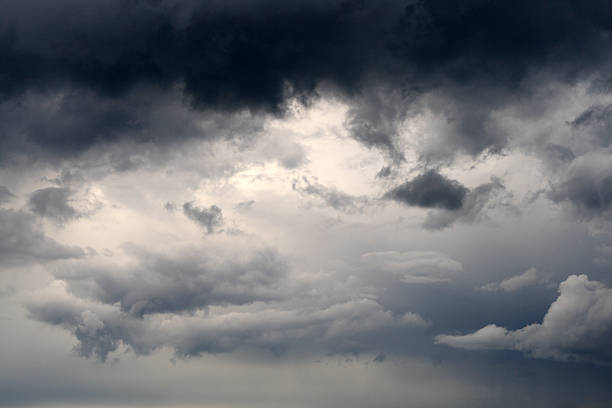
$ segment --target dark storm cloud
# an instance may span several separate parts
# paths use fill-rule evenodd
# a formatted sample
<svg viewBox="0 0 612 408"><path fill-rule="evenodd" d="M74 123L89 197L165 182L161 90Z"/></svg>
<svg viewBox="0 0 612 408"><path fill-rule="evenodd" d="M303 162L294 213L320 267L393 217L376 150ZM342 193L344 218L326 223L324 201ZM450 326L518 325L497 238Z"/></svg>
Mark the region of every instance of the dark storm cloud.
<svg viewBox="0 0 612 408"><path fill-rule="evenodd" d="M121 311L135 317L156 313L176 313L191 312L213 305L242 305L260 301L267 301L279 298L278 285L282 284L287 271L286 262L272 250L260 251L243 258L238 257L226 261L218 259L214 256L187 250L173 255L167 255L151 253L138 248L128 248L134 261L132 266L126 267L112 264L78 263L68 264L55 275L66 282L68 290L84 298L90 298L109 305L118 304Z"/></svg>
<svg viewBox="0 0 612 408"><path fill-rule="evenodd" d="M71 189L64 187L50 187L37 190L30 195L28 202L31 211L39 216L50 219L59 223L64 223L79 218L84 215L70 205L71 197L74 193Z"/></svg>
<svg viewBox="0 0 612 408"><path fill-rule="evenodd" d="M470 154L502 148L508 140L493 127L491 111L517 101L515 96L525 92L521 84L533 72L544 71L543 80L572 81L584 74L596 73L609 59L612 13L606 2L567 0L550 2L476 0L464 3L452 0L367 2L356 0L324 2L286 2L270 1L222 3L119 1L85 3L68 0L53 2L5 0L0 25L0 53L2 60L0 91L8 107L2 116L13 115L18 104L27 94L58 95L76 90L86 102L85 89L97 98L96 108L77 105L62 114L73 122L45 126L51 120L43 114L27 122L36 128L28 137L39 152L50 149L72 153L77 148L130 136L150 118L146 113L114 107L112 102L140 87L166 90L179 85L191 104L199 109L232 112L244 110L281 114L289 97L307 102L323 88L335 92L355 105L347 125L356 138L368 146L379 147L401 161L402 154L394 140L397 128L414 96L437 90L442 103L429 106L453 122L452 147ZM381 96L389 101L372 102L377 89L395 89L397 97ZM1 130L17 143L10 128ZM181 139L181 133L169 139Z"/></svg>
<svg viewBox="0 0 612 408"><path fill-rule="evenodd" d="M462 208L465 197L469 190L458 182L447 178L441 175L435 170L431 170L393 189L384 195L388 198L409 206L417 206L423 208L440 208L448 210L458 210Z"/></svg>
<svg viewBox="0 0 612 408"><path fill-rule="evenodd" d="M506 189L500 179L493 178L490 183L485 183L471 190L455 180L448 179L433 169L408 181L385 193L384 198L393 200L405 205L431 209L423 225L427 229L442 229L450 226L457 221L469 223L476 222L485 217L484 211L493 196Z"/></svg>
<svg viewBox="0 0 612 408"><path fill-rule="evenodd" d="M8 202L14 197L15 197L6 186L0 185L0 205L4 204Z"/></svg>
<svg viewBox="0 0 612 408"><path fill-rule="evenodd" d="M25 213L21 211L0 209L0 264L11 265L16 265L51 261L60 259L77 258L85 256L85 252L79 247L63 245L45 235L41 228L37 225L36 220L32 215Z"/></svg>
<svg viewBox="0 0 612 408"><path fill-rule="evenodd" d="M208 234L216 232L217 228L223 226L224 222L221 209L215 205L213 205L209 208L194 206L192 202L187 202L183 204L183 213L190 219L198 223L201 227L205 228Z"/></svg>

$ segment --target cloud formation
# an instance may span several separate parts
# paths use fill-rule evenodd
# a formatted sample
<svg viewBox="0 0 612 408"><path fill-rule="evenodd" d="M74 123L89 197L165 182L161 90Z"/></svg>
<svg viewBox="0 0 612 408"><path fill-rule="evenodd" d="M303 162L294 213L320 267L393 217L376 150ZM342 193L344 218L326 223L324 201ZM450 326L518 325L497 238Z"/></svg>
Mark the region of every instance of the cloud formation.
<svg viewBox="0 0 612 408"><path fill-rule="evenodd" d="M416 313L392 313L370 296L360 294L363 289L354 282L348 286L331 276L322 281L294 279L289 276L286 262L274 252L246 251L226 257L209 254L205 248L175 249L165 255L152 253L132 246L127 246L130 261L123 265L102 263L94 267L91 262L67 262L55 268L55 281L30 299L26 305L32 318L67 330L77 338L76 352L82 356L106 360L109 354L124 346L138 354L147 354L161 347L171 347L179 357L188 357L208 353L219 353L251 348L278 352L286 349L321 350L329 352L352 352L372 349L375 343L372 336L379 330L421 329L427 327L425 320Z"/></svg>
<svg viewBox="0 0 612 408"><path fill-rule="evenodd" d="M559 296L551 305L541 323L535 323L516 330L508 330L491 323L471 334L461 335L440 335L436 337L436 342L454 347L475 350L515 350L523 352L535 358L544 358L562 361L584 361L608 364L612 363L612 355L610 351L610 336L612 332L612 290L597 281L592 281L585 275L572 275L559 285Z"/></svg>
<svg viewBox="0 0 612 408"><path fill-rule="evenodd" d="M69 188L65 187L50 187L37 190L30 194L28 205L32 212L39 216L50 219L58 223L62 224L80 217L83 215L69 204L74 191Z"/></svg>
<svg viewBox="0 0 612 408"><path fill-rule="evenodd" d="M0 264L7 265L18 265L34 263L42 263L61 259L78 258L85 256L85 251L79 247L63 245L51 238L47 236L37 223L35 218L31 215L22 211L7 209L0 209Z"/></svg>
<svg viewBox="0 0 612 408"><path fill-rule="evenodd" d="M513 276L505 279L498 283L491 283L481 287L482 290L493 291L498 291L513 292L519 289L530 286L535 285L538 281L538 277L536 268L532 267L524 272L518 275Z"/></svg>
<svg viewBox="0 0 612 408"><path fill-rule="evenodd" d="M202 227L206 229L207 234L211 234L217 231L219 227L223 226L224 223L222 210L214 204L209 208L194 206L192 202L187 202L183 204L183 213L190 219L196 222Z"/></svg>
<svg viewBox="0 0 612 408"><path fill-rule="evenodd" d="M473 189L469 189L457 181L449 179L434 170L431 170L384 193L384 198L393 200L407 206L413 206L430 209L423 224L424 228L439 230L449 227L458 221L467 223L471 223L479 221L486 217L485 211L488 205L494 206L489 202L493 197L505 189L500 179L492 178L491 182L480 185Z"/></svg>
<svg viewBox="0 0 612 408"><path fill-rule="evenodd" d="M400 281L410 284L424 284L444 282L448 282L458 274L463 271L463 267L461 263L448 257L444 254L431 251L415 251L405 252L387 251L385 252L373 252L363 254L360 259L368 270L375 273L386 272L391 273L399 277Z"/></svg>

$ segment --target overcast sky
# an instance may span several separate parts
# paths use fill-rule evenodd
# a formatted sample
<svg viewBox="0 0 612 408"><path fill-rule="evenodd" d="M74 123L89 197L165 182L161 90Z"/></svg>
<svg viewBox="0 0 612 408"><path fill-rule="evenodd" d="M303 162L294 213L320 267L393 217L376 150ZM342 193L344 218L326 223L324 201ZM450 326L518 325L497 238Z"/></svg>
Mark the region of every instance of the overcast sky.
<svg viewBox="0 0 612 408"><path fill-rule="evenodd" d="M0 0L0 407L237 407L356 408L527 407L612 407L612 22L612 5L606 1L461 0L343 1Z"/></svg>

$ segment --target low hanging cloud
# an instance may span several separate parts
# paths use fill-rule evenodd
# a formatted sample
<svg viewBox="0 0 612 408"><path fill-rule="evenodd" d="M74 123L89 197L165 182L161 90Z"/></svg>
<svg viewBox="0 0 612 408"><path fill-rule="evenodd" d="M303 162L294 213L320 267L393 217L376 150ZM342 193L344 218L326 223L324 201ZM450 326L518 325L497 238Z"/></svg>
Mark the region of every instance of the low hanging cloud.
<svg viewBox="0 0 612 408"><path fill-rule="evenodd" d="M79 247L64 245L47 236L38 224L34 216L22 211L7 209L0 209L0 265L20 265L41 262L46 262L63 259L76 258L80 258L85 256L85 251Z"/></svg>
<svg viewBox="0 0 612 408"><path fill-rule="evenodd" d="M207 234L211 234L218 231L218 228L224 225L222 210L215 205L208 207L210 208L194 206L192 202L187 202L183 204L183 213L190 219L196 222L202 227L206 229Z"/></svg>
<svg viewBox="0 0 612 408"><path fill-rule="evenodd" d="M517 290L525 287L532 286L538 283L538 277L536 268L532 267L522 273L505 279L498 283L490 283L480 288L481 290L492 291L496 291L513 292Z"/></svg>
<svg viewBox="0 0 612 408"><path fill-rule="evenodd" d="M424 329L428 324L420 315L410 312L394 313L386 309L371 296L361 295L364 289L341 282L333 276L320 280L296 280L290 274L285 260L273 251L242 250L238 253L221 255L212 248L194 248L174 249L166 254L155 253L127 245L128 260L118 264L83 262L66 262L53 269L55 280L51 285L35 294L26 304L32 318L64 329L73 334L77 341L75 349L79 355L103 360L123 346L142 356L162 347L171 347L179 357L189 357L207 353L231 352L241 348L266 350L276 352L288 349L299 349L332 352L373 350L372 336L380 330Z"/></svg>
<svg viewBox="0 0 612 408"><path fill-rule="evenodd" d="M486 212L487 206L491 206L490 201L493 197L505 189L503 183L498 178L492 178L491 182L483 184L471 190L455 180L448 179L434 170L431 170L385 193L384 198L393 200L404 205L430 209L422 226L428 229L440 230L452 226L455 222L474 223L486 218Z"/></svg>
<svg viewBox="0 0 612 408"><path fill-rule="evenodd" d="M543 358L564 361L582 361L606 364L612 364L612 296L612 290L600 282L591 280L585 275L572 275L559 285L559 296L551 305L541 323L534 323L517 330L511 330L492 324L486 326L473 333L462 335L438 335L435 342L453 347L474 350L515 350L520 351L534 358Z"/></svg>
<svg viewBox="0 0 612 408"><path fill-rule="evenodd" d="M384 252L373 252L363 254L360 259L362 266L373 272L385 272L394 274L403 282L411 284L425 284L447 282L454 278L458 274L463 271L463 267L461 263L448 257L444 254L438 252L428 251L412 251L406 252L386 251Z"/></svg>

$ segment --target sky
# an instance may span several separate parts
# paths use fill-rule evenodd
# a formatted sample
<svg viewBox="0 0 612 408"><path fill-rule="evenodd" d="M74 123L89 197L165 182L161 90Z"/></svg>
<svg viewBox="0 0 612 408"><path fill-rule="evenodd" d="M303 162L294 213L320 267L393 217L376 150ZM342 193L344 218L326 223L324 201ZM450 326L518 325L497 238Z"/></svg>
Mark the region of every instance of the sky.
<svg viewBox="0 0 612 408"><path fill-rule="evenodd" d="M141 407L238 408L246 407L345 408L531 407L592 408L612 407L612 137L612 4L602 0L379 0L240 0L203 2L192 0L0 0L0 407L137 408Z"/></svg>

